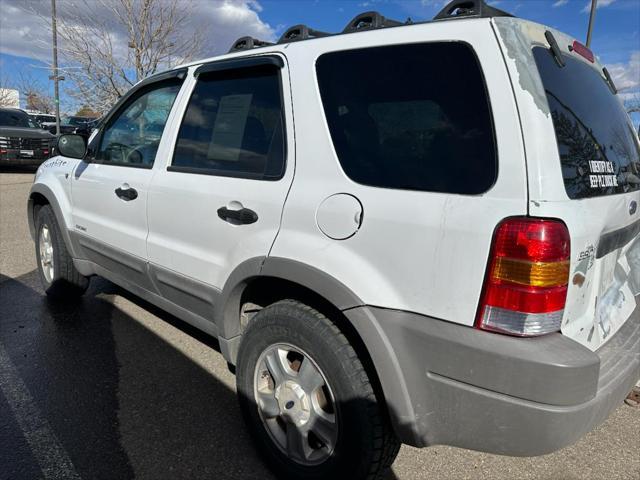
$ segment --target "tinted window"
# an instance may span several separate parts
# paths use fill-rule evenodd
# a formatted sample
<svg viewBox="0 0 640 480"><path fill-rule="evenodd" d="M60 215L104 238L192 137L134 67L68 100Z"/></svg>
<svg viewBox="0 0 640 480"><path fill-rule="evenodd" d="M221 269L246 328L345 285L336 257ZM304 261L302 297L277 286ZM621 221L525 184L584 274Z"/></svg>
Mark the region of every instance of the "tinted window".
<svg viewBox="0 0 640 480"><path fill-rule="evenodd" d="M640 189L640 150L632 124L620 101L607 86L604 76L592 67L577 59L564 55L566 66L559 68L549 51L537 46L533 52L545 89L555 130L566 191L570 198L581 198L622 193Z"/></svg>
<svg viewBox="0 0 640 480"><path fill-rule="evenodd" d="M172 168L205 173L261 179L276 179L281 177L284 169L284 130L279 72L276 68L269 66L243 69L231 72L214 72L201 74L188 105L178 136Z"/></svg>
<svg viewBox="0 0 640 480"><path fill-rule="evenodd" d="M29 128L34 126L26 113L16 110L0 110L0 125L5 126L20 127Z"/></svg>
<svg viewBox="0 0 640 480"><path fill-rule="evenodd" d="M144 166L152 166L167 119L176 96L180 88L180 84L165 84L152 87L133 96L117 114L110 120L103 133L101 143L96 156L99 161L121 165Z"/></svg>
<svg viewBox="0 0 640 480"><path fill-rule="evenodd" d="M487 191L495 181L497 173L492 120L483 78L477 59L469 46L461 43L448 42L380 47L331 53L321 56L316 64L321 96L333 143L344 171L354 181L372 186L465 194L478 194Z"/></svg>

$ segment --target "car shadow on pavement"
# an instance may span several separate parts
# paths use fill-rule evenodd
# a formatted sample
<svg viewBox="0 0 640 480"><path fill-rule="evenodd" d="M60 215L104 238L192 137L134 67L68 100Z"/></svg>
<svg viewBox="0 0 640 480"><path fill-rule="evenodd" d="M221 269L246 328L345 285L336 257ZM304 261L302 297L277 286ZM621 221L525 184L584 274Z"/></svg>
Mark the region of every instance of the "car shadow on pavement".
<svg viewBox="0 0 640 480"><path fill-rule="evenodd" d="M218 353L209 354L211 348L218 350L217 341L168 314L103 279L93 278L88 292L75 304L60 305L47 301L34 271L15 279L0 275L0 341L41 414L45 418L82 479L266 479L273 478L261 461L243 425L234 390L229 384L231 376L222 381L183 352L183 348L195 348L197 354L206 351L204 362L224 363ZM0 390L0 456L0 461L7 479L33 478L38 469L37 456L29 446ZM112 302L119 296L123 297L188 335L179 350ZM390 471L388 478L392 480L397 477Z"/></svg>

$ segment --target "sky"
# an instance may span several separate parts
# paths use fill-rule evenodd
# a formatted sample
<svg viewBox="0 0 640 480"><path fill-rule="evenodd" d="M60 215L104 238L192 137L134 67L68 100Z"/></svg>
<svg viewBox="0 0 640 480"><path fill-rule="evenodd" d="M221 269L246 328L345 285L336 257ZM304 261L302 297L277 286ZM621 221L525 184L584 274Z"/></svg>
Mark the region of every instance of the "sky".
<svg viewBox="0 0 640 480"><path fill-rule="evenodd" d="M340 32L350 19L363 11L376 10L386 17L403 20L409 17L415 21L431 19L447 2L443 0L194 0L194 16L203 30L205 37L203 57L209 57L227 51L234 39L248 34L266 40L275 40L290 26L302 23L319 30L330 32ZM50 16L50 0L0 0L0 79L10 82L17 82L21 72L39 80L52 91L52 82L47 79L50 72L46 69L51 61L51 33L38 15ZM608 67L622 95L629 96L640 92L640 0L599 0L592 41L592 48L602 63ZM548 25L567 33L584 42L586 38L590 0L493 0L488 3L520 17ZM81 0L57 0L62 7L87 8ZM86 0L88 7L95 10L96 15L101 14L98 0ZM126 45L126 37L122 35L121 41Z"/></svg>

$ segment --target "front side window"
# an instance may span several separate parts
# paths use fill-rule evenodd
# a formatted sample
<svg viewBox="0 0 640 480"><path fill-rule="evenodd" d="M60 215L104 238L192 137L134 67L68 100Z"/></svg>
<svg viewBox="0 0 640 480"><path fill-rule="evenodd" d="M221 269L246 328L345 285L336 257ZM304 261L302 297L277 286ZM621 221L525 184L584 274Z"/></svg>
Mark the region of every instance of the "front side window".
<svg viewBox="0 0 640 480"><path fill-rule="evenodd" d="M276 180L282 177L285 165L284 142L284 125L279 70L273 66L262 66L230 71L201 73L187 108L178 136L171 171L178 171L267 180Z"/></svg>
<svg viewBox="0 0 640 480"><path fill-rule="evenodd" d="M464 194L479 194L487 191L494 183L497 175L496 152L492 119L484 81L479 64L470 46L459 42L445 42L378 47L327 53L318 59L316 67L321 96L332 140L342 168L351 179L359 183L378 187Z"/></svg>
<svg viewBox="0 0 640 480"><path fill-rule="evenodd" d="M153 165L162 134L173 103L180 89L181 85L176 82L171 82L151 87L134 96L125 104L124 108L111 119L105 129L96 156L96 160L102 163L108 163L126 166L136 166L149 167Z"/></svg>

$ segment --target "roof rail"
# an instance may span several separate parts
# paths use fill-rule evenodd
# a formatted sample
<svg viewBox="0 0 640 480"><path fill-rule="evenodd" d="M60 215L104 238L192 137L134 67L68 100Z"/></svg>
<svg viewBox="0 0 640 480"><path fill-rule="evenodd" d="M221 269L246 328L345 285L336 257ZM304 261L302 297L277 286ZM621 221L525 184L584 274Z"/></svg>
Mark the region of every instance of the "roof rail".
<svg viewBox="0 0 640 480"><path fill-rule="evenodd" d="M262 47L266 46L273 45L273 43L268 42L253 38L254 37L246 36L240 38L234 42L228 53Z"/></svg>
<svg viewBox="0 0 640 480"><path fill-rule="evenodd" d="M487 18L488 17L513 17L513 15L499 9L490 6L483 0L453 0L442 9L433 19L434 20L453 19L471 17Z"/></svg>
<svg viewBox="0 0 640 480"><path fill-rule="evenodd" d="M351 33L366 30L388 27L403 25L405 23L395 20L386 18L376 11L369 11L358 15L349 22L342 33Z"/></svg>
<svg viewBox="0 0 640 480"><path fill-rule="evenodd" d="M332 34L325 32L315 30L303 24L299 24L291 27L285 31L278 41L278 44L314 38L326 37L332 35Z"/></svg>

